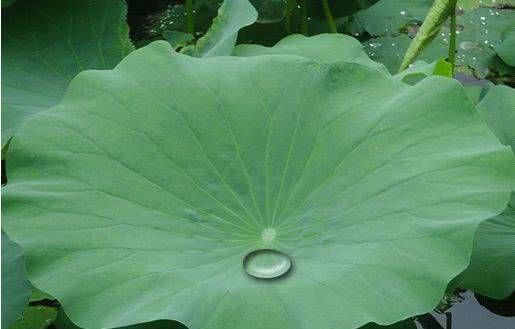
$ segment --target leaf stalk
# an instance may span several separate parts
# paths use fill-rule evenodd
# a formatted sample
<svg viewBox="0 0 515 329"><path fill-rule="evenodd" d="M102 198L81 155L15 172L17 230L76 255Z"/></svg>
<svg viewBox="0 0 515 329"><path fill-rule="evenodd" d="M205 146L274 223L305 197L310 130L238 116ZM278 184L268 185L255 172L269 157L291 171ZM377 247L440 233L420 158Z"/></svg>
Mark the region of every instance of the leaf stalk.
<svg viewBox="0 0 515 329"><path fill-rule="evenodd" d="M438 32L441 26L449 16L455 9L457 0L435 0L417 34L411 43L406 53L399 69L399 72L407 68L434 38Z"/></svg>
<svg viewBox="0 0 515 329"><path fill-rule="evenodd" d="M186 10L186 28L187 32L193 35L195 35L195 22L193 0L186 0L185 4Z"/></svg>
<svg viewBox="0 0 515 329"><path fill-rule="evenodd" d="M322 0L322 5L323 11L327 21L329 29L331 33L337 33L337 27L332 14L331 11L328 1L329 0Z"/></svg>
<svg viewBox="0 0 515 329"><path fill-rule="evenodd" d="M454 76L454 74L456 63L456 47L457 31L456 10L457 0L451 0L450 7L450 34L448 54L448 61L451 65L451 76Z"/></svg>

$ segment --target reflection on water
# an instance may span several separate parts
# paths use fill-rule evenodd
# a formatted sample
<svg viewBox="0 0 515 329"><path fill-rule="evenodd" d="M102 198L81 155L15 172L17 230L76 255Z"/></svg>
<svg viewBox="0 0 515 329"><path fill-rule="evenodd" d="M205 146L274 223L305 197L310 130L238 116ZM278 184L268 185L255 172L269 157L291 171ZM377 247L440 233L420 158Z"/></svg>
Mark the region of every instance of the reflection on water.
<svg viewBox="0 0 515 329"><path fill-rule="evenodd" d="M463 298L446 311L451 314L452 323L451 327L447 327L446 321L447 315L434 312L431 313L440 324L442 328L455 329L515 329L515 294L503 301L494 301L479 295L476 297L470 290L460 294ZM482 302L483 306L478 302L478 298ZM432 329L434 328L425 328Z"/></svg>
<svg viewBox="0 0 515 329"><path fill-rule="evenodd" d="M447 307L443 305L439 305L440 311L435 311L425 314L388 326L379 326L372 323L360 328L361 329L515 329L515 291L508 299L501 301L493 300L480 295L475 296L473 292L469 291L465 291L448 298L445 303Z"/></svg>

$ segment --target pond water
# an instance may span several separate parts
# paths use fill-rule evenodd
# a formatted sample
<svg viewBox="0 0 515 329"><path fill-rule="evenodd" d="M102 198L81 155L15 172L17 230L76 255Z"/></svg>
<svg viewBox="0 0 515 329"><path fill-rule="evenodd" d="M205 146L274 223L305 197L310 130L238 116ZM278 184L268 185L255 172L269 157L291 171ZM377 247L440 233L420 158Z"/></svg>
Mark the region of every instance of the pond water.
<svg viewBox="0 0 515 329"><path fill-rule="evenodd" d="M503 301L496 301L479 295L475 296L473 292L467 291L459 295L463 298L446 311L449 315L432 312L431 315L437 322L425 326L424 329L515 329L515 292L507 299ZM446 324L450 316L451 322L449 326Z"/></svg>

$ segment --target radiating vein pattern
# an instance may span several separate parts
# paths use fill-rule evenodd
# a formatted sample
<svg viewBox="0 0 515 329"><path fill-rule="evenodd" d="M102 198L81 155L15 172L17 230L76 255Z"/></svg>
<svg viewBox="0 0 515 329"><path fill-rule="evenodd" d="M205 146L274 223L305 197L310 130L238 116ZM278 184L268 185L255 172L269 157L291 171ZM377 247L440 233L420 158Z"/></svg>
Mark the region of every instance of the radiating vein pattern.
<svg viewBox="0 0 515 329"><path fill-rule="evenodd" d="M132 53L112 71L86 71L73 80L61 104L34 117L21 128L12 144L12 173L4 194L4 226L12 238L26 249L31 280L42 289L58 296L72 321L87 328L115 327L157 319L179 320L193 329L279 328L354 328L371 321L387 323L430 310L440 298L449 280L467 265L473 235L479 222L502 211L509 196L514 165L511 151L497 140L469 103L460 85L447 78L429 78L411 88L370 67L348 62L320 63L302 57L281 55L198 59L175 53L167 43L157 42ZM274 250L288 256L288 269L274 280L242 265L246 255L257 250ZM385 310L384 299L392 301Z"/></svg>

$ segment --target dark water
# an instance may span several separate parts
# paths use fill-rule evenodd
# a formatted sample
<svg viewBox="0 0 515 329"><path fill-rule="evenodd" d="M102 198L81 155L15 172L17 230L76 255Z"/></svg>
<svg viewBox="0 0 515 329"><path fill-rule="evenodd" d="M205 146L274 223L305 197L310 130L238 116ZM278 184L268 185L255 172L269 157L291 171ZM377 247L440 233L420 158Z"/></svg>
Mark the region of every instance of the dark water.
<svg viewBox="0 0 515 329"><path fill-rule="evenodd" d="M468 291L460 294L462 298L460 301L452 305L443 315L436 312L429 314L438 322L439 326L434 323L434 326L427 326L423 329L515 329L515 292L507 299L503 301L496 301L479 295L475 296L472 292Z"/></svg>

